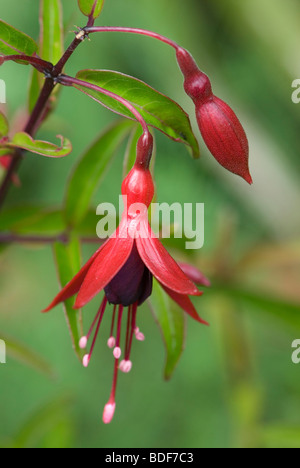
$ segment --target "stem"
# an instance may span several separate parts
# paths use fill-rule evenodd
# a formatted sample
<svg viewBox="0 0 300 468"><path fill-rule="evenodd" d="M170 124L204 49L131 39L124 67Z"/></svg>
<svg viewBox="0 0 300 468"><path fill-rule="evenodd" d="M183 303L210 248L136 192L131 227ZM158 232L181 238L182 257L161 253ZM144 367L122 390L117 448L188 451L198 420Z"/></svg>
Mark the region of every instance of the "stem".
<svg viewBox="0 0 300 468"><path fill-rule="evenodd" d="M24 130L27 133L31 136L36 132L43 119L41 118L44 114L48 101L56 83L54 79L60 74L64 66L67 62L78 46L87 36L86 32L82 28L57 64L54 66L48 62L32 57L30 63L33 64L42 63L48 67L44 70L46 73L46 80L42 89L40 95ZM0 188L0 211L12 182L13 174L17 171L22 159L23 151L19 150L16 150L15 155L10 164ZM90 17L87 26L94 25ZM31 57L25 56L27 59ZM51 66L51 72L50 69L50 64Z"/></svg>
<svg viewBox="0 0 300 468"><path fill-rule="evenodd" d="M3 56L2 58L3 62L12 61L22 60L27 62L33 66L39 71L43 73L51 73L53 69L53 64L40 58L31 56L23 55L18 54L18 55Z"/></svg>
<svg viewBox="0 0 300 468"><path fill-rule="evenodd" d="M87 88L105 95L117 101L125 106L133 115L136 119L141 125L143 129L145 135L149 135L151 136L146 122L142 116L130 102L118 95L112 92L91 83L81 80L65 75L60 75L57 80L57 82L63 85L68 86L73 86L77 88L79 86ZM97 100L101 104L106 107L104 104ZM81 89L78 90L82 91Z"/></svg>
<svg viewBox="0 0 300 468"><path fill-rule="evenodd" d="M10 233L3 233L5 234L0 233L0 244L18 243L31 244L52 244L56 242L59 242L67 244L70 240L70 236L68 234L64 233L54 236L29 236L21 235ZM95 244L93 243L100 244L104 241L97 237L81 237L80 240L82 243L91 244Z"/></svg>
<svg viewBox="0 0 300 468"><path fill-rule="evenodd" d="M61 59L59 61L56 65L53 70L54 74L55 77L59 75L70 58L79 45L84 41L87 36L83 28L78 33L73 41L65 52Z"/></svg>
<svg viewBox="0 0 300 468"><path fill-rule="evenodd" d="M47 78L42 89L39 97L35 107L28 121L24 131L32 136L36 130L36 125L40 117L44 110L50 96L55 86L55 84L51 78ZM21 162L23 154L23 151L19 150L16 150L15 156L12 160L8 168L4 179L1 185L0 190L0 209L5 199L11 184L13 175L17 170Z"/></svg>
<svg viewBox="0 0 300 468"><path fill-rule="evenodd" d="M32 136L36 131L36 125L46 106L49 98L55 86L55 84L52 78L46 78L45 82L37 102L27 123L25 127L24 131Z"/></svg>
<svg viewBox="0 0 300 468"><path fill-rule="evenodd" d="M130 33L148 36L152 38L157 39L169 45L175 49L175 50L179 48L178 44L172 40L160 34L147 30L137 28L121 27L87 27L83 29L85 30L87 34L98 32L115 32Z"/></svg>

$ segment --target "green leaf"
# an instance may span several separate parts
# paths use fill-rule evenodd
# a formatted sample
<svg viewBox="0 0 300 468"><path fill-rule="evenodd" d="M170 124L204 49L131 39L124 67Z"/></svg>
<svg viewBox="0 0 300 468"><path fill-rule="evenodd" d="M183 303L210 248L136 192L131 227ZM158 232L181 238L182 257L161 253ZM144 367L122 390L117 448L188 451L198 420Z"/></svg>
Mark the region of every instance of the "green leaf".
<svg viewBox="0 0 300 468"><path fill-rule="evenodd" d="M166 362L164 374L166 379L170 379L181 356L185 346L186 318L184 312L171 300L158 283L154 280L152 296L149 300L151 309L158 324L161 331L166 348Z"/></svg>
<svg viewBox="0 0 300 468"><path fill-rule="evenodd" d="M80 242L75 238L68 244L56 243L54 246L54 255L57 268L60 285L63 287L77 274L81 266ZM64 302L64 306L65 314L72 341L74 350L79 360L82 360L83 352L79 346L79 341L83 334L82 329L82 323L81 310L72 309L75 303L75 298L73 297Z"/></svg>
<svg viewBox="0 0 300 468"><path fill-rule="evenodd" d="M5 208L1 211L0 222L0 232L4 232L19 235L44 236L59 236L66 231L65 213L61 210L50 207L32 206L17 205L9 208ZM82 221L82 222L77 225L75 232L78 237L95 238L95 227L98 219L94 210L90 210Z"/></svg>
<svg viewBox="0 0 300 468"><path fill-rule="evenodd" d="M59 61L62 56L64 51L63 44L62 8L61 1L59 0L42 0L40 14L41 28L40 51L41 57L45 60L55 64Z"/></svg>
<svg viewBox="0 0 300 468"><path fill-rule="evenodd" d="M50 365L44 358L34 351L22 343L15 339L4 335L1 332L1 339L5 340L7 356L12 358L34 369L39 372L43 373L52 379L54 376L54 372Z"/></svg>
<svg viewBox="0 0 300 468"><path fill-rule="evenodd" d="M131 122L125 121L118 121L112 126L105 130L91 147L84 154L75 168L67 187L65 205L66 218L69 225L77 225L83 219L87 212L93 195L95 191L101 182L118 148L128 134L132 126Z"/></svg>
<svg viewBox="0 0 300 468"><path fill-rule="evenodd" d="M19 54L32 55L38 51L38 47L35 41L27 35L25 33L21 32L8 24L0 20L0 53L6 55L15 55Z"/></svg>
<svg viewBox="0 0 300 468"><path fill-rule="evenodd" d="M10 231L17 234L26 234L34 236L36 235L45 236L52 236L59 235L64 232L65 228L65 224L63 214L61 210L51 209L40 209L39 211L22 219L15 223L10 227Z"/></svg>
<svg viewBox="0 0 300 468"><path fill-rule="evenodd" d="M0 222L0 231L4 231L13 230L14 225L21 222L25 219L30 218L40 212L41 208L36 206L17 206L13 207L5 208L1 211Z"/></svg>
<svg viewBox="0 0 300 468"><path fill-rule="evenodd" d="M104 4L104 0L78 0L78 4L81 11L84 15L89 17L93 12L93 17L95 19L99 16L102 10ZM94 13L93 11L93 7L94 9ZM94 4L95 5L95 9L94 6Z"/></svg>
<svg viewBox="0 0 300 468"><path fill-rule="evenodd" d="M135 78L113 71L89 70L83 70L77 73L77 78L88 82L103 88L120 96L129 101L141 114L148 124L156 128L175 141L181 142L189 146L192 150L194 158L199 157L199 148L198 143L193 133L188 115L184 111L177 103L149 86L145 83ZM88 89L82 86L72 85L114 112L129 118L134 119L133 115L124 105L119 103L111 97L108 97L99 92Z"/></svg>
<svg viewBox="0 0 300 468"><path fill-rule="evenodd" d="M69 155L72 150L72 145L70 141L60 135L56 136L61 140L61 146L57 146L49 142L37 140L35 140L28 134L24 132L14 134L12 141L5 143L5 146L15 148L19 148L48 157L55 158L63 157Z"/></svg>
<svg viewBox="0 0 300 468"><path fill-rule="evenodd" d="M0 222L0 232L9 231L15 234L24 234L29 233L33 235L46 234L51 235L58 234L64 231L65 227L63 216L61 210L57 210L49 207L17 205L9 208L4 208L1 213Z"/></svg>
<svg viewBox="0 0 300 468"><path fill-rule="evenodd" d="M7 136L9 130L9 126L6 118L2 112L0 112L0 138Z"/></svg>

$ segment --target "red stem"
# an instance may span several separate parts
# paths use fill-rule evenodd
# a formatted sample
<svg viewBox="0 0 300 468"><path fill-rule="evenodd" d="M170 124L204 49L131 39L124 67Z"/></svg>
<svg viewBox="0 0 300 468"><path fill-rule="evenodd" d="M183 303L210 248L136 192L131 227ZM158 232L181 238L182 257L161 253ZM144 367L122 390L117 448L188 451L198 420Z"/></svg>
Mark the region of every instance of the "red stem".
<svg viewBox="0 0 300 468"><path fill-rule="evenodd" d="M144 35L152 38L157 39L169 45L175 49L178 49L179 45L177 43L170 39L160 34L151 31L138 28L122 27L87 27L83 29L85 30L87 34L98 32L114 32L131 33L135 34Z"/></svg>
<svg viewBox="0 0 300 468"><path fill-rule="evenodd" d="M53 69L53 64L38 57L36 57L24 55L17 54L17 55L4 56L1 58L3 62L12 61L22 60L27 62L33 66L39 71L43 73L47 73L47 72L51 73Z"/></svg>
<svg viewBox="0 0 300 468"><path fill-rule="evenodd" d="M31 136L35 136L34 135L42 121L41 116L43 116L52 92L56 84L55 79L61 72L64 66L67 62L78 46L87 36L87 35L82 28L77 35L58 63L54 66L48 62L43 61L40 59L32 57L30 62L33 66L33 62L41 64L48 64L45 71L46 75L46 79L37 102L24 130L27 133ZM16 150L15 155L8 168L4 179L0 187L0 210L7 195L9 189L11 185L14 173L16 172L22 160L23 151L19 150ZM90 18L86 26L90 26L92 22ZM28 58L30 57L26 56L24 57Z"/></svg>

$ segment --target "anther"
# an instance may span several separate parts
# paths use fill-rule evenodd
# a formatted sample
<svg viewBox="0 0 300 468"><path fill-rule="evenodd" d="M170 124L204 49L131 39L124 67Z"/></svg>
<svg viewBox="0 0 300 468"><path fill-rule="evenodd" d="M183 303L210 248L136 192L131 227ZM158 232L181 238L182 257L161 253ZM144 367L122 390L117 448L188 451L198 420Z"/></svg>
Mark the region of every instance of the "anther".
<svg viewBox="0 0 300 468"><path fill-rule="evenodd" d="M105 405L103 413L103 421L105 424L109 424L112 420L115 412L116 404L114 403L109 403Z"/></svg>
<svg viewBox="0 0 300 468"><path fill-rule="evenodd" d="M80 339L79 344L80 349L85 349L87 345L88 339L86 336L84 336Z"/></svg>
<svg viewBox="0 0 300 468"><path fill-rule="evenodd" d="M115 358L115 359L119 359L122 353L121 348L119 347L115 347L113 353L113 354Z"/></svg>
<svg viewBox="0 0 300 468"><path fill-rule="evenodd" d="M84 367L87 368L89 364L90 360L90 356L91 355L87 354L83 357L83 361L82 362Z"/></svg>
<svg viewBox="0 0 300 468"><path fill-rule="evenodd" d="M108 339L107 344L110 349L113 349L115 347L116 343L116 341L114 337L112 336Z"/></svg>
<svg viewBox="0 0 300 468"><path fill-rule="evenodd" d="M129 360L125 360L127 359L123 360L122 360L119 366L120 371L122 371L124 373L129 373L131 371L132 367L132 362Z"/></svg>

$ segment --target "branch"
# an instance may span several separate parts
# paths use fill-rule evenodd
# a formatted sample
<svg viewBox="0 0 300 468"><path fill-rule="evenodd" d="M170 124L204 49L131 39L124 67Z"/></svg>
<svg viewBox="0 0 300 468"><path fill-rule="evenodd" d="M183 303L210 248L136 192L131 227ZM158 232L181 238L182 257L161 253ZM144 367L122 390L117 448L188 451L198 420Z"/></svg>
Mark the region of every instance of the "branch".
<svg viewBox="0 0 300 468"><path fill-rule="evenodd" d="M39 63L39 65L48 63L49 67L44 71L46 75L46 80L42 89L40 95L31 115L24 130L27 133L31 136L35 136L34 135L41 123L43 114L46 108L52 92L56 84L55 78L59 75L67 62L76 49L87 36L83 28L79 32L71 44L57 64L53 67L51 63L51 71L49 63L37 58L36 59L32 57L31 63L33 66L33 62ZM16 150L15 155L8 168L4 179L0 187L0 211L12 182L12 176L17 170L22 160L23 152L24 151ZM93 23L90 18L86 27L93 25Z"/></svg>
<svg viewBox="0 0 300 468"><path fill-rule="evenodd" d="M151 31L138 28L120 27L87 27L83 29L87 34L99 32L114 32L131 33L135 34L144 35L152 38L157 39L169 45L175 49L176 51L179 47L179 45L174 41L160 34Z"/></svg>
<svg viewBox="0 0 300 468"><path fill-rule="evenodd" d="M51 73L53 69L53 64L38 57L29 56L27 55L19 54L17 55L1 56L1 64L8 61L24 61L30 64L35 68L42 73Z"/></svg>

